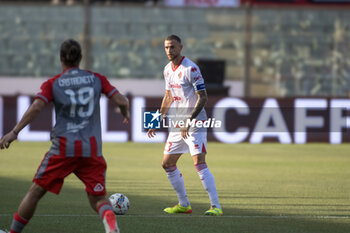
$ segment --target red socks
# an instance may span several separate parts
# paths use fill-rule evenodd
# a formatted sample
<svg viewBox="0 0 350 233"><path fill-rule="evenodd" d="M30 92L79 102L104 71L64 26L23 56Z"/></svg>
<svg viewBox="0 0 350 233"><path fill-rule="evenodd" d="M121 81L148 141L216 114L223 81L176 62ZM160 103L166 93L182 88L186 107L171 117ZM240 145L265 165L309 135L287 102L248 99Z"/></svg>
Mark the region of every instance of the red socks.
<svg viewBox="0 0 350 233"><path fill-rule="evenodd" d="M23 229L29 221L23 218L17 214L17 211L14 215L13 220L11 226L11 228L10 233L18 233L22 232Z"/></svg>

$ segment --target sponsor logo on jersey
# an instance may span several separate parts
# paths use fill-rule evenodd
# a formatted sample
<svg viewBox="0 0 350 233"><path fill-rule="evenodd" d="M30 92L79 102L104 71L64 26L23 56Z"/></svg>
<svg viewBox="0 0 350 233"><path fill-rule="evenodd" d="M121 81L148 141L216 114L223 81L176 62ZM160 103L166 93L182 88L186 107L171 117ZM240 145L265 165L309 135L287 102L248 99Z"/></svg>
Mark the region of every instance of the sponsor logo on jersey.
<svg viewBox="0 0 350 233"><path fill-rule="evenodd" d="M83 129L89 125L89 121L87 120L85 120L80 123L80 124L72 122L68 122L66 125L66 128L67 132L75 133Z"/></svg>
<svg viewBox="0 0 350 233"><path fill-rule="evenodd" d="M104 186L102 184L98 183L97 183L94 188L93 190L96 192L100 192L104 190Z"/></svg>
<svg viewBox="0 0 350 233"><path fill-rule="evenodd" d="M173 99L175 101L180 101L181 99L182 98L178 96L174 96Z"/></svg>
<svg viewBox="0 0 350 233"><path fill-rule="evenodd" d="M172 88L182 88L181 85L177 84L169 84L169 87Z"/></svg>

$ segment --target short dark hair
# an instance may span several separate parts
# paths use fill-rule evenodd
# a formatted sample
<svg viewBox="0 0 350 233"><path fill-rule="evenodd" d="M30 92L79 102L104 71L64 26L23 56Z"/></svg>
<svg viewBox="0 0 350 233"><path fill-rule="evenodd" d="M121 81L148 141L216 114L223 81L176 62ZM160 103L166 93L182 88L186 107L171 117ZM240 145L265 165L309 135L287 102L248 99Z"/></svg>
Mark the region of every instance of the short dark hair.
<svg viewBox="0 0 350 233"><path fill-rule="evenodd" d="M181 45L181 40L179 36L175 35L171 34L173 35L169 35L166 39L167 40L174 40L180 43Z"/></svg>
<svg viewBox="0 0 350 233"><path fill-rule="evenodd" d="M76 40L70 39L66 39L61 45L60 52L60 56L61 60L66 66L71 67L78 66L80 61L82 57L81 48L80 44Z"/></svg>

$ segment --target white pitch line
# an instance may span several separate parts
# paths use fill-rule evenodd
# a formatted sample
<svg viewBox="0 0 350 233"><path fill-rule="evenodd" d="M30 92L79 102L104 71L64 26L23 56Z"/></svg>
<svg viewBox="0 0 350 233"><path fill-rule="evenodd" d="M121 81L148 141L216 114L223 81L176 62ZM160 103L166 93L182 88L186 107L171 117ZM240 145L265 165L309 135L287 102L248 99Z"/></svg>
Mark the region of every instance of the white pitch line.
<svg viewBox="0 0 350 233"><path fill-rule="evenodd" d="M225 216L217 216L220 218L233 218L240 219L238 218L257 219L350 219L350 216L331 216L325 215L327 216L321 215L323 216L311 215L307 215L293 216L289 215L269 216L260 216L262 215L255 216L245 215L239 216L231 215L227 216L223 215ZM148 218L209 218L212 216L206 216L184 215L117 215L117 217L128 217L133 218L131 217ZM39 214L34 216L38 217L98 217L98 215L96 214ZM0 214L0 217L6 217L13 216L13 214Z"/></svg>

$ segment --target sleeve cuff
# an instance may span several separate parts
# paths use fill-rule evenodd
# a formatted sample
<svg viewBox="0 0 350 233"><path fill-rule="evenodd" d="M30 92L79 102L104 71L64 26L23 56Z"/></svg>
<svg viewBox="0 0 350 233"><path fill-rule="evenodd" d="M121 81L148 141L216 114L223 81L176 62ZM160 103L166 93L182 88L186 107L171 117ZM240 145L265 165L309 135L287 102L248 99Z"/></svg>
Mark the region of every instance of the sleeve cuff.
<svg viewBox="0 0 350 233"><path fill-rule="evenodd" d="M113 96L113 95L118 93L118 91L115 87L113 90L108 93L107 97L109 98Z"/></svg>
<svg viewBox="0 0 350 233"><path fill-rule="evenodd" d="M35 98L41 99L42 100L46 103L48 103L49 102L47 98L44 96L40 94L37 94Z"/></svg>

